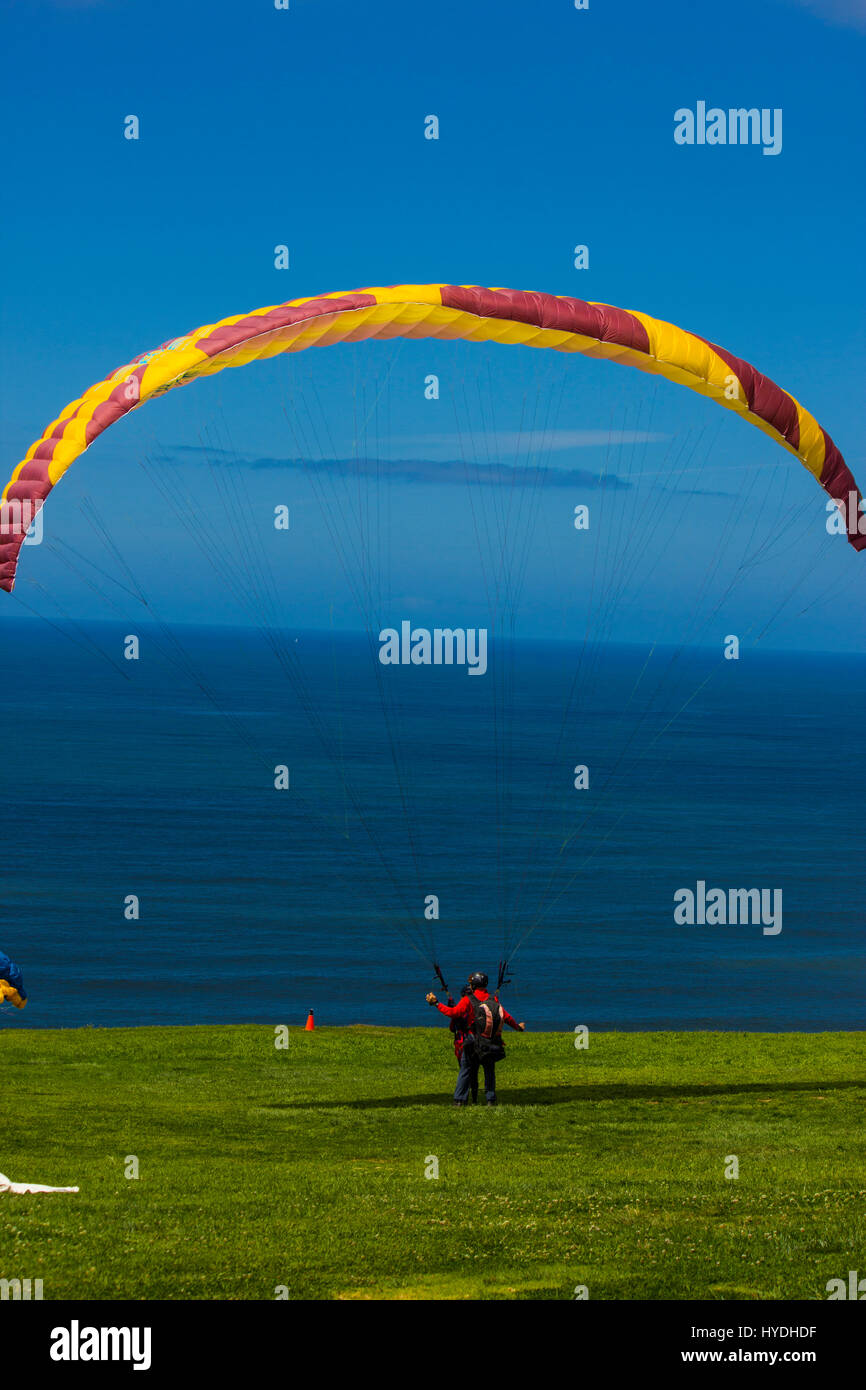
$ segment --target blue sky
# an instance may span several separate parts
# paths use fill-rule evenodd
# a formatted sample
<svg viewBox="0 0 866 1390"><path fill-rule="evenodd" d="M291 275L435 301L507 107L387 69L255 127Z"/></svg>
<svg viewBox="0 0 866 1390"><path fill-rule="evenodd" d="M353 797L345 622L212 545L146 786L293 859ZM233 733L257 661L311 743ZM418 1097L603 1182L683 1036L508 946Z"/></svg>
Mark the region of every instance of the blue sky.
<svg viewBox="0 0 866 1390"><path fill-rule="evenodd" d="M224 315L318 291L415 280L518 286L616 303L680 323L744 356L798 397L827 426L863 485L864 42L863 4L746 0L719 7L592 0L586 12L558 3L340 3L294 0L286 13L267 3L149 3L145 11L122 0L6 4L3 13L2 108L7 215L0 230L4 268L0 416L4 476L66 401L136 353ZM191 490L210 486L194 449L204 431L230 439L257 506L283 500L293 507L292 619L320 623L335 599L323 581L313 496L301 473L252 465L286 455L285 383L316 377L338 454L352 451L351 392L377 393L390 370L372 441L384 459L453 460L454 412L449 403L435 423L417 401L417 380L435 370L453 395L460 368L476 386L489 369L498 399L496 451L507 461L521 400L540 369L528 353L481 354L475 365L448 346L410 344L358 363L358 353L309 354L316 362L247 369L154 403L98 442L51 497L45 523L86 554L96 556L81 500L92 497L166 617L178 621L237 614L203 567L180 588L179 536L136 464L154 448ZM625 620L619 635L636 636L702 574L702 523L750 470L789 469L785 505L814 504L815 563L831 597L778 636L782 645L862 647L863 556L821 539L822 495L798 464L756 433L681 390L598 364L569 361L575 382L558 417L551 468L598 472L604 460L592 438L614 429L657 435L626 458L629 475L661 473L672 440L720 431L698 445L701 502L682 502L694 524L676 548L660 537L645 609ZM453 607L476 576L459 543L461 488L417 482L392 486L389 595ZM772 158L755 148L683 148L673 143L673 111L697 103L783 109L783 152ZM562 519L565 488L545 490L526 586L527 631L556 631L547 559L554 551L567 578L572 537ZM30 548L21 563L79 616L106 616L97 597L45 549ZM790 574L781 555L741 589L743 606L785 595ZM574 244L590 246L590 269L573 269ZM141 139L123 140L123 118L140 117ZM290 270L274 269L273 247L290 246ZM422 138L427 114L440 117L440 140ZM756 519L749 503L735 521L744 538ZM352 625L351 604L338 598L338 621ZM476 448L485 421L463 422ZM413 526L423 526L428 544L412 543Z"/></svg>

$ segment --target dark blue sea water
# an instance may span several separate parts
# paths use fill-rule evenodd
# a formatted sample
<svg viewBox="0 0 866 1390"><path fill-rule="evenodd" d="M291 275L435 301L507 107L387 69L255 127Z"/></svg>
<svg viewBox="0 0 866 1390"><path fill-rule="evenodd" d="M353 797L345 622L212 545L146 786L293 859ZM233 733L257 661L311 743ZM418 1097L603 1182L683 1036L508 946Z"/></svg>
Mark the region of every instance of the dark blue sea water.
<svg viewBox="0 0 866 1390"><path fill-rule="evenodd" d="M313 1006L318 1022L428 1025L434 951L452 987L473 967L494 972L504 950L512 956L513 980L501 997L534 1029L851 1029L864 1027L864 660L854 657L750 653L734 663L707 652L656 652L613 646L583 656L568 643L494 643L489 674L474 679L458 668L382 668L364 635L300 633L269 635L226 629L142 629L140 660L123 660L123 628L101 625L69 630L9 620L0 629L2 880L0 946L21 963L31 998L26 1014L0 1015L0 1027L102 1026L255 1021L300 1023ZM759 925L679 926L673 920L673 894L701 879L709 886L782 889L783 931L765 936ZM590 767L589 790L572 786L577 764ZM274 789L274 768L290 767L290 789ZM438 896L439 920L425 920L425 897ZM137 921L124 916L132 895L140 902Z"/></svg>

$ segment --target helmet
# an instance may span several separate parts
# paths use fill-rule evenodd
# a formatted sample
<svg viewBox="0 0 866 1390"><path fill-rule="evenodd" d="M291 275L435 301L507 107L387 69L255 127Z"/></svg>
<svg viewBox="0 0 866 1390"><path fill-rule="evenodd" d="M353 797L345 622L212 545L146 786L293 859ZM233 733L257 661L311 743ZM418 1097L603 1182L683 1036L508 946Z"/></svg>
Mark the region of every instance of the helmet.
<svg viewBox="0 0 866 1390"><path fill-rule="evenodd" d="M482 972L474 972L469 978L469 984L472 989L486 989L488 982L488 976Z"/></svg>

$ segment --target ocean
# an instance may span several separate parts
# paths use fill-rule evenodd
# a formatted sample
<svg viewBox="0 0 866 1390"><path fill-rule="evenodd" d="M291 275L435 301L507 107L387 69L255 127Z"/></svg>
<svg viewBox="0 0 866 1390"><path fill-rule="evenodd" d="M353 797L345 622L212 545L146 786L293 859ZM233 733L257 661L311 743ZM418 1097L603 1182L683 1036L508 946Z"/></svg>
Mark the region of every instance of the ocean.
<svg viewBox="0 0 866 1390"><path fill-rule="evenodd" d="M0 1014L0 1028L303 1022L312 1007L317 1023L428 1026L436 1019L424 1002L436 959L453 993L470 971L510 961L502 1000L530 1029L827 1030L864 1028L864 810L866 662L861 657L752 651L726 663L716 652L607 647L587 653L568 643L493 640L490 670L476 678L460 667L382 667L374 639L342 632L271 633L227 628L141 628L139 659L126 660L122 627L9 620L0 627L0 707L5 735L0 782L3 847L0 947L21 964L30 999L26 1012ZM674 919L674 894L703 882L708 889L761 888L781 892L782 931L768 935L760 922L682 925ZM574 786L577 767L587 767L588 787ZM283 766L290 785L275 787Z"/></svg>

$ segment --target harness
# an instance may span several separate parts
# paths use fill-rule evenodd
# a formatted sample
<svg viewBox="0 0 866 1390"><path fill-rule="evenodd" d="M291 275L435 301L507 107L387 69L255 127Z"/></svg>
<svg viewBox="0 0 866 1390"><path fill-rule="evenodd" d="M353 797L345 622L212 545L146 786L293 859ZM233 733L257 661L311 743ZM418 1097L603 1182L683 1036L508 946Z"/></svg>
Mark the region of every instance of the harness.
<svg viewBox="0 0 866 1390"><path fill-rule="evenodd" d="M467 1040L471 1037L478 1052L479 1058L500 1058L504 1056L504 1045L502 1041L503 1017L501 1006L496 998L491 995L484 1001L478 1000L474 993L469 995L474 1011L474 1019Z"/></svg>

